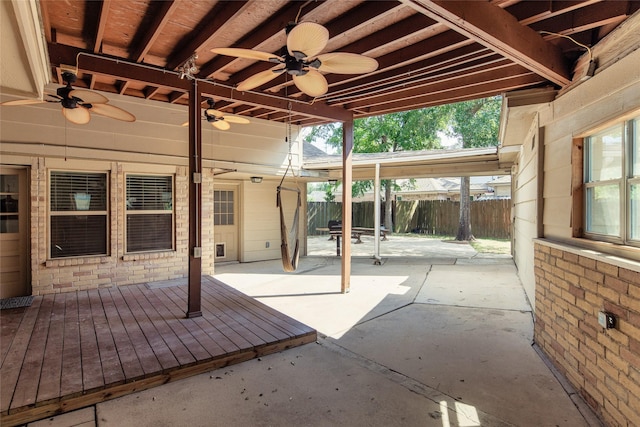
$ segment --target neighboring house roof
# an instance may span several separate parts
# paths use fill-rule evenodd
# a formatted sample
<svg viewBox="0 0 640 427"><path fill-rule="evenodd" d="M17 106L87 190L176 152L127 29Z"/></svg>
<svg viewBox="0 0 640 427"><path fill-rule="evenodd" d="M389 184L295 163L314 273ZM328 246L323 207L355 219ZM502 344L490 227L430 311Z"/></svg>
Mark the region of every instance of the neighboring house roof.
<svg viewBox="0 0 640 427"><path fill-rule="evenodd" d="M303 158L311 160L311 159L322 158L327 156L329 154L319 148L308 142L303 142Z"/></svg>

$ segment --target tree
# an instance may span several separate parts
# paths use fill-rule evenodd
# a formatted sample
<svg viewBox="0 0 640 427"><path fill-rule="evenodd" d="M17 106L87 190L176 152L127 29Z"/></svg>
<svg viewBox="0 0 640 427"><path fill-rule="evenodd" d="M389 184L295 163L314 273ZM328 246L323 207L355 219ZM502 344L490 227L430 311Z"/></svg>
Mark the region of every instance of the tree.
<svg viewBox="0 0 640 427"><path fill-rule="evenodd" d="M354 152L359 153L392 152L441 148L438 133L444 132L460 141L463 148L494 146L498 144L498 135L501 101L501 96L475 100L403 112L354 120ZM461 195L459 228L456 240L472 240L470 216L470 177L461 177ZM313 128L306 140L310 142L317 138L340 150L342 146L342 125L334 123ZM358 196L372 187L372 181L359 181L352 184L352 196ZM392 181L383 181L386 201L391 201L392 190L399 187ZM384 226L392 231L393 227L391 219L391 203L386 203Z"/></svg>
<svg viewBox="0 0 640 427"><path fill-rule="evenodd" d="M451 105L449 134L462 142L462 148L496 146L498 143L498 136L501 101L501 97L496 97L467 101ZM461 177L460 192L460 208L459 225L456 240L465 241L474 239L471 229L470 212L470 177Z"/></svg>
<svg viewBox="0 0 640 427"><path fill-rule="evenodd" d="M354 153L365 153L409 151L440 148L439 138L437 134L439 130L444 129L447 121L447 114L443 114L445 107L434 107L426 109L422 109L357 119L354 122ZM341 152L342 142L342 125L335 123L314 127L306 139L308 143L316 139L321 139ZM393 188L398 188L392 180L383 180L382 184L385 190L385 212L384 225L389 230L393 230L391 196ZM372 187L372 181L355 181L352 186L352 195L357 196L362 194Z"/></svg>

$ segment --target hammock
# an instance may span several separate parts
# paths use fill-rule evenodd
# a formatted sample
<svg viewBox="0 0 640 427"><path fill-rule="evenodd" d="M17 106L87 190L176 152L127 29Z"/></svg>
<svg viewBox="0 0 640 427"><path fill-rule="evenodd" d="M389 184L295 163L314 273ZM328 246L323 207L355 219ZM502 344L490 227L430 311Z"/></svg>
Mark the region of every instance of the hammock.
<svg viewBox="0 0 640 427"><path fill-rule="evenodd" d="M297 269L299 257L299 241L298 234L299 212L301 204L301 197L299 189L294 189L278 186L277 189L277 205L280 210L281 249L282 262L284 271L287 272L292 272ZM291 230L288 230L285 220L284 211L281 194L282 190L296 192L297 194L297 203L293 219Z"/></svg>

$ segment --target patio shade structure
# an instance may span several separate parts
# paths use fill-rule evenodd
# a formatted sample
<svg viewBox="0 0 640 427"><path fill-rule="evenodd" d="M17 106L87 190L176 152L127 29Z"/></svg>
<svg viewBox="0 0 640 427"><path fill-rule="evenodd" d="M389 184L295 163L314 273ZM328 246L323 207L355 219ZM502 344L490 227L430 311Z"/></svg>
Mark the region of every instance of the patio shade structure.
<svg viewBox="0 0 640 427"><path fill-rule="evenodd" d="M383 1L350 1L338 0L295 2L279 0L181 2L143 0L135 2L71 0L66 2L43 0L36 3L40 10L52 81L62 84L62 72L72 69L78 77L75 87L189 106L190 142L190 200L199 194L197 154L201 152L200 107L206 106L206 98L214 98L218 111L243 117L252 117L307 126L333 122L344 122L342 178L345 188L350 187L354 119L497 95L514 90L549 88L560 91L593 73L598 58L592 58L589 48L605 38L612 30L640 8L640 2L546 1L493 0L488 2L417 0ZM330 32L326 51L356 53L376 59L380 67L366 74L327 74L328 92L314 99L298 90L287 73L249 91L238 91L235 87L246 79L273 67L267 62L214 54L212 48L243 48L279 54L286 43L286 26L291 22L316 22ZM198 230L190 232L190 300L188 314L198 315ZM349 239L343 239L343 291L348 290L349 262ZM190 227L200 228L198 204L190 202ZM343 214L343 232L350 233L350 213L347 208Z"/></svg>

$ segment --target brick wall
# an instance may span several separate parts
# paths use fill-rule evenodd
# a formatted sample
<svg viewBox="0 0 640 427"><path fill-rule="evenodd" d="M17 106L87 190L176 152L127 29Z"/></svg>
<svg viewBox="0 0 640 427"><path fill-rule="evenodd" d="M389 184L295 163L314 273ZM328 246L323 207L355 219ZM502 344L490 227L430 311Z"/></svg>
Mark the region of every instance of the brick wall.
<svg viewBox="0 0 640 427"><path fill-rule="evenodd" d="M604 256L559 245L535 242L535 262L536 300L534 338L536 342L606 424L612 426L640 426L640 272L607 261ZM604 310L614 313L618 322L616 328L605 330L598 323L598 312Z"/></svg>
<svg viewBox="0 0 640 427"><path fill-rule="evenodd" d="M31 234L31 264L32 294L37 295L164 280L187 277L188 263L188 176L186 167L175 167L175 251L157 252L134 254L124 254L124 231L125 227L124 202L124 188L125 174L122 163L113 162L108 165L110 180L110 230L109 241L110 255L104 256L52 259L48 258L48 173L44 159L34 159L31 171ZM203 252L205 256L213 252L213 241L206 238L207 234L203 233ZM203 262L203 274L213 274L213 264L209 262ZM203 195L211 193L212 179L208 179L203 186ZM211 204L211 197L205 196L202 205ZM213 221L205 217L204 221L207 225ZM211 209L202 214L212 215ZM76 170L87 170L80 165ZM209 170L207 176L212 176Z"/></svg>

